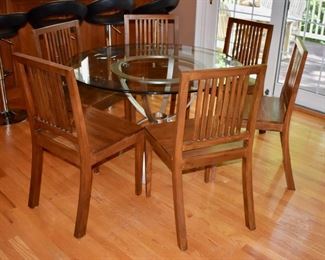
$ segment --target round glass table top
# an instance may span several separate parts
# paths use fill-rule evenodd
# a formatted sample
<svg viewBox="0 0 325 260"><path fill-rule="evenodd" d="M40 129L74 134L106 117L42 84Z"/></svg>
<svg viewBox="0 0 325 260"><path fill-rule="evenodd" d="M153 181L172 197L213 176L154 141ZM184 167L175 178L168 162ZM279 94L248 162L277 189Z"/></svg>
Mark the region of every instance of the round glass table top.
<svg viewBox="0 0 325 260"><path fill-rule="evenodd" d="M118 92L150 94L170 94L178 92L178 86L181 71L187 71L214 68L224 68L238 66L242 64L232 59L224 54L213 50L183 45L116 45L103 48L96 49L84 52L74 57L71 61L69 65L75 68L75 75L77 80L90 86ZM190 91L196 91L194 84Z"/></svg>

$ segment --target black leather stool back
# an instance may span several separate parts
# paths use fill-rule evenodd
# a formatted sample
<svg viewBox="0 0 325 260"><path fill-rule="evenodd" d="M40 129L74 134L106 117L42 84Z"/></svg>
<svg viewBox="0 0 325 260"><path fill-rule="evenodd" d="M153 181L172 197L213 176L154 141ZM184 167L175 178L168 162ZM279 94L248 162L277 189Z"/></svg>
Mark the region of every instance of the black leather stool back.
<svg viewBox="0 0 325 260"><path fill-rule="evenodd" d="M180 0L154 0L149 3L145 4L134 9L132 13L135 14L167 14L174 9L175 9L178 4Z"/></svg>
<svg viewBox="0 0 325 260"><path fill-rule="evenodd" d="M95 24L105 25L105 31L106 45L112 45L112 28L116 30L118 33L122 33L118 29L113 26L124 23L124 14L127 14L131 12L133 8L133 0L96 0L88 5L88 10L86 18L86 21L90 23Z"/></svg>
<svg viewBox="0 0 325 260"><path fill-rule="evenodd" d="M28 20L31 25L34 29L43 27L54 24L75 20L83 21L87 13L87 6L80 2L72 0L65 0L63 1L55 1L44 4L36 7L32 9L28 12Z"/></svg>
<svg viewBox="0 0 325 260"><path fill-rule="evenodd" d="M0 39L5 39L10 38L16 35L17 34L19 29L24 26L27 22L27 17L25 13L12 13L10 14L0 15Z"/></svg>
<svg viewBox="0 0 325 260"><path fill-rule="evenodd" d="M86 21L93 24L110 25L123 24L124 20L124 14L130 13L133 8L133 0L98 0L93 2L88 5L88 12L86 17Z"/></svg>

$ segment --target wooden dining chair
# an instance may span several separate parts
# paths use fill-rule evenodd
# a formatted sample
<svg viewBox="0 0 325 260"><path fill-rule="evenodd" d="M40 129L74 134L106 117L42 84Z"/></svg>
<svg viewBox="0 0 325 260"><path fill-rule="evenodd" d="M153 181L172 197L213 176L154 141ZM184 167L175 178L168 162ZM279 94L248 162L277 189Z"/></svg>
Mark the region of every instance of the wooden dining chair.
<svg viewBox="0 0 325 260"><path fill-rule="evenodd" d="M272 24L246 20L237 18L229 17L228 21L225 41L224 45L223 52L228 55L245 65L267 64L272 36L273 32L273 26Z"/></svg>
<svg viewBox="0 0 325 260"><path fill-rule="evenodd" d="M72 57L78 54L83 50L80 35L79 20L74 20L39 28L33 30L34 40L36 45L37 55L42 58L48 60L61 64L68 65ZM90 88L87 86L79 83L79 91L82 104L87 106L91 105L100 109L107 108L116 102L121 100L121 96L111 92L94 88Z"/></svg>
<svg viewBox="0 0 325 260"><path fill-rule="evenodd" d="M237 18L229 17L227 27L225 41L223 51L226 54L242 63L244 65L248 65L267 64L268 62L269 53L273 31L273 25L268 23L246 20ZM255 85L255 77L250 77L248 92L251 93L254 91L252 89Z"/></svg>
<svg viewBox="0 0 325 260"><path fill-rule="evenodd" d="M130 15L124 15L125 40L125 44L152 44L156 45L165 44L179 44L179 21L178 16L171 14L132 14ZM176 95L169 95L164 97L166 102L168 96L170 99L169 114L175 114ZM135 116L134 109L131 108L130 116L133 117ZM164 53L159 53L159 55L164 55ZM152 53L153 56L156 53ZM166 56L169 53L165 53Z"/></svg>
<svg viewBox="0 0 325 260"><path fill-rule="evenodd" d="M152 151L153 149L172 172L173 196L178 246L184 251L187 247L183 194L182 171L202 167L210 167L219 162L242 158L243 191L246 226L250 229L255 229L255 223L252 184L252 150L256 118L258 107L262 93L262 88L266 69L266 65L257 65L232 68L195 71L182 72L177 105L176 122L149 125L145 127L146 153L146 193L149 197L151 193L152 171ZM248 81L251 74L257 74L257 83L253 93L253 106L250 107L249 120L246 128L241 128L241 124L245 100L247 96ZM188 119L186 113L188 89L194 84L198 86L196 105L192 108L194 116Z"/></svg>
<svg viewBox="0 0 325 260"><path fill-rule="evenodd" d="M125 44L129 44L133 43L138 44L167 44L169 43L178 44L179 40L179 25L178 16L171 14L145 14L143 15L137 14L129 15L124 15L125 37Z"/></svg>
<svg viewBox="0 0 325 260"><path fill-rule="evenodd" d="M283 87L281 91L280 97L262 96L260 108L257 116L256 129L267 131L276 131L280 133L281 145L282 146L283 162L288 190L295 190L295 186L292 171L289 147L289 132L292 113L294 106L304 68L308 53L304 45L301 40L297 37L293 50L287 72ZM252 98L250 98L246 104L246 109L251 106ZM244 117L244 125L247 121L247 113Z"/></svg>
<svg viewBox="0 0 325 260"><path fill-rule="evenodd" d="M144 145L144 136L141 127L94 108L89 108L83 112L73 68L28 55L15 53L14 60L23 88L25 96L31 133L32 147L32 165L28 206L33 208L39 205L43 159L43 152L46 151L80 168L80 178L79 197L74 236L78 238L85 236L89 209L93 174L92 169L105 162L115 155L129 148L135 147L135 194L141 195L142 164Z"/></svg>
<svg viewBox="0 0 325 260"><path fill-rule="evenodd" d="M223 51L226 54L246 65L267 64L268 60L273 31L273 25L268 23L253 21L242 19L237 18L229 17L227 26L226 35ZM250 78L248 92L251 94L255 85L255 78L254 76ZM260 133L265 133L261 129Z"/></svg>

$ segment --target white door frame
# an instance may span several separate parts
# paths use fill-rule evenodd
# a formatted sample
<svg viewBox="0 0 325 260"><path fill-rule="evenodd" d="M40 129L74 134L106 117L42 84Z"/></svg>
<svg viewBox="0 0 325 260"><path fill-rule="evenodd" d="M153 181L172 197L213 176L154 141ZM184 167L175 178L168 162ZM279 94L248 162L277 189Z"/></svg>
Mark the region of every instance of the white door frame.
<svg viewBox="0 0 325 260"><path fill-rule="evenodd" d="M216 37L213 37L215 34L216 36L218 19L215 18L218 17L218 13L220 1L218 0L196 0L196 12L195 35L195 46L197 46L211 49L215 49L215 43Z"/></svg>

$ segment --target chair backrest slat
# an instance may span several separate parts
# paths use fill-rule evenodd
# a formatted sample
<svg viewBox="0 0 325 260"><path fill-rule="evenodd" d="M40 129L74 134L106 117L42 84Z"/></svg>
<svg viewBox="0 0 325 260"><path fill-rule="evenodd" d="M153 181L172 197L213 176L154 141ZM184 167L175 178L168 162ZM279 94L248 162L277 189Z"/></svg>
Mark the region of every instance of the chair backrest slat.
<svg viewBox="0 0 325 260"><path fill-rule="evenodd" d="M66 22L65 23L57 24L52 25L33 30L34 37L38 56L51 61L62 64L67 64L71 58L82 50L80 35L79 22L76 20L72 21Z"/></svg>
<svg viewBox="0 0 325 260"><path fill-rule="evenodd" d="M273 30L273 25L265 23L258 22L246 20L230 17L228 20L227 30L223 52L229 55L233 58L241 62L242 64L247 65L265 64L267 63Z"/></svg>
<svg viewBox="0 0 325 260"><path fill-rule="evenodd" d="M178 29L179 31L178 17L174 15L170 14L164 15L124 15L125 37L125 43L128 44L132 43L143 44L159 44L178 43ZM134 26L134 30L132 30L131 26ZM134 42L130 39L134 37Z"/></svg>
<svg viewBox="0 0 325 260"><path fill-rule="evenodd" d="M178 102L177 123L177 128L176 145L180 145L184 151L211 146L211 144L224 143L242 140L243 141L253 137L255 124L258 105L261 98L264 80L266 65L255 65L238 68L232 68L212 70L207 70L191 72L182 72L181 77L180 89ZM247 93L249 77L252 73L257 75L257 85L253 92L254 102L250 109L253 111L249 113L249 123L245 129L241 127ZM195 118L186 119L186 110L181 106L186 106L189 85L197 84L198 88L196 104L193 113ZM192 125L190 135L188 132L185 140L184 133L184 127Z"/></svg>

